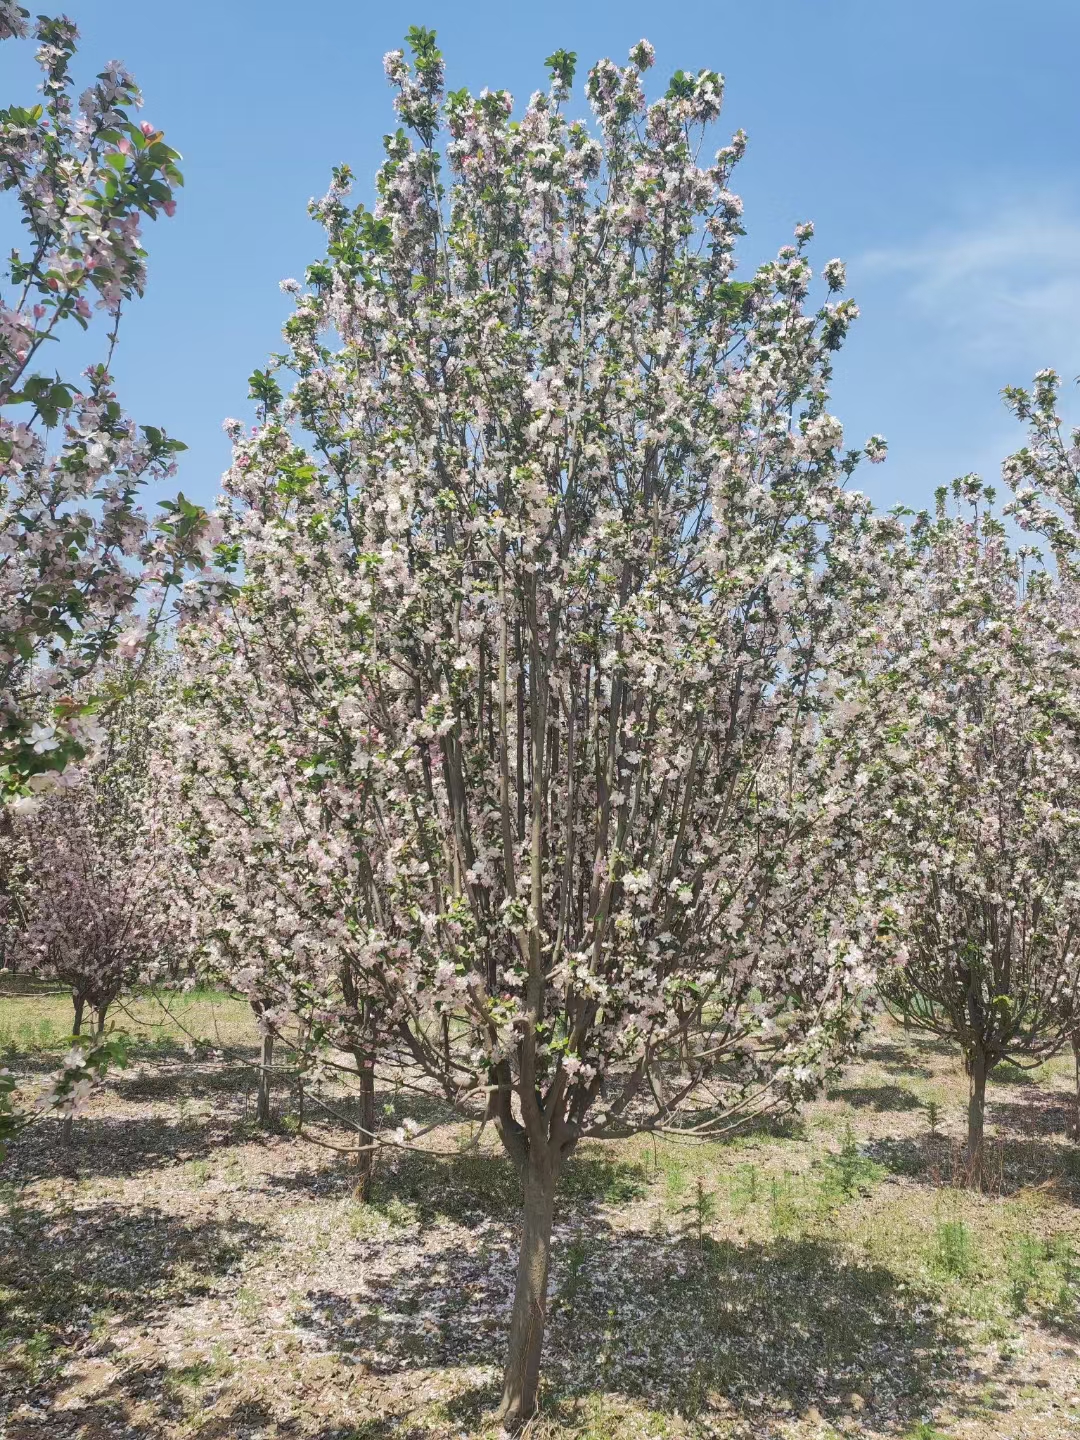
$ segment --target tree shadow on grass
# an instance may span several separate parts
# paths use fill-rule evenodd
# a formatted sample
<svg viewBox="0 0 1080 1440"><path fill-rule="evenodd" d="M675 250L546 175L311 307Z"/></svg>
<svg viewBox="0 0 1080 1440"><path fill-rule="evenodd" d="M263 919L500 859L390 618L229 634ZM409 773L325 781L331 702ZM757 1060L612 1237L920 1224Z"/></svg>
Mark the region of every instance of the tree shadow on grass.
<svg viewBox="0 0 1080 1440"><path fill-rule="evenodd" d="M988 1108L991 1120L999 1129L1016 1136L1034 1136L1069 1135L1075 1123L1076 1105L1074 1098L1037 1090L1026 1093L1024 1099L1013 1101L993 1100ZM1076 1153L1080 1161L1080 1150Z"/></svg>
<svg viewBox="0 0 1080 1440"><path fill-rule="evenodd" d="M110 1013L106 1031L123 1035L128 1061L133 1064L177 1066L177 1074L166 1082L183 1086L183 1075L207 1066L217 1048L212 1041L190 1042L187 1037L131 1031L122 1015ZM64 1042L70 1036L70 1027L48 1025L46 1031L24 1024L12 1033L9 1043L0 1048L0 1060L20 1077L33 1078L51 1073L58 1068L66 1048ZM250 1068L258 1062L258 1047L229 1044L229 1053L240 1061L238 1069ZM125 1071L115 1068L110 1072L113 1083L125 1076ZM83 1033L88 1036L93 1032L88 1027Z"/></svg>
<svg viewBox="0 0 1080 1440"><path fill-rule="evenodd" d="M1057 1144L1046 1138L990 1134L986 1140L987 1189L991 1194L1012 1195L1028 1187L1052 1185L1059 1199L1080 1206L1080 1148L1074 1145ZM927 1133L920 1137L882 1138L869 1141L865 1152L892 1173L934 1184L961 1185L965 1183L964 1145L961 1141Z"/></svg>
<svg viewBox="0 0 1080 1440"><path fill-rule="evenodd" d="M294 1434L300 1434L294 1420L288 1420L281 1426L268 1404L252 1399L241 1399L221 1413L209 1414L201 1423L197 1420L188 1422L188 1431L194 1440L236 1440L245 1435L265 1437Z"/></svg>
<svg viewBox="0 0 1080 1440"><path fill-rule="evenodd" d="M174 1068L130 1074L119 1071L109 1080L120 1100L131 1102L147 1102L189 1098L201 1098L208 1094L250 1096L256 1092L258 1074L253 1052L252 1063L237 1063L229 1065L197 1066L190 1061Z"/></svg>
<svg viewBox="0 0 1080 1440"><path fill-rule="evenodd" d="M102 1203L90 1209L44 1212L29 1207L9 1206L5 1217L6 1243L0 1251L0 1349L8 1358L0 1384L17 1398L48 1398L58 1389L60 1368L71 1358L108 1354L113 1347L106 1333L113 1318L152 1327L161 1318L211 1292L265 1236L261 1225L239 1221L182 1222L154 1208L135 1210Z"/></svg>
<svg viewBox="0 0 1080 1440"><path fill-rule="evenodd" d="M767 1140L805 1140L807 1131L805 1117L796 1113L767 1113L741 1121L724 1130L717 1138L720 1143L759 1138Z"/></svg>
<svg viewBox="0 0 1080 1440"><path fill-rule="evenodd" d="M916 1078L926 1079L931 1078L933 1071L926 1066L919 1064L909 1048L890 1042L880 1042L870 1046L862 1052L861 1059L874 1064L890 1073L904 1074Z"/></svg>
<svg viewBox="0 0 1080 1440"><path fill-rule="evenodd" d="M988 1081L991 1091L994 1086L1036 1086L1038 1082L1033 1068L1028 1068L1007 1062L1001 1062L989 1072Z"/></svg>
<svg viewBox="0 0 1080 1440"><path fill-rule="evenodd" d="M492 1220L512 1221L520 1211L523 1196L516 1171L502 1151L486 1148L442 1155L411 1151L384 1151L377 1157L370 1200L366 1207L375 1225L381 1216L398 1225L417 1223L424 1227L445 1219L471 1227ZM591 1210L598 1204L624 1204L641 1198L648 1190L644 1166L585 1150L570 1157L560 1182L560 1199L565 1211L577 1213ZM344 1163L317 1169L307 1169L269 1178L268 1184L275 1189L346 1198L355 1189L356 1172Z"/></svg>
<svg viewBox="0 0 1080 1440"><path fill-rule="evenodd" d="M832 1089L828 1093L827 1099L844 1101L855 1108L868 1108L880 1113L910 1111L922 1108L922 1103L918 1097L902 1086L893 1084L850 1086Z"/></svg>
<svg viewBox="0 0 1080 1440"><path fill-rule="evenodd" d="M156 1117L78 1117L70 1144L61 1143L59 1123L49 1119L31 1127L12 1145L3 1169L3 1179L17 1183L45 1180L131 1178L139 1174L210 1157L229 1146L254 1140L258 1134L242 1114L215 1114L210 1118L197 1114L188 1119Z"/></svg>
<svg viewBox="0 0 1080 1440"><path fill-rule="evenodd" d="M886 1040L868 1046L863 1052L863 1060L870 1060L887 1070L894 1068L928 1079L931 1072L919 1063L929 1056L937 1056L959 1060L959 1051L953 1041L945 1040L927 1030L918 1030L914 1026L908 1030L897 1028L896 1035L903 1035L903 1042Z"/></svg>
<svg viewBox="0 0 1080 1440"><path fill-rule="evenodd" d="M69 995L68 991L56 982L33 974L13 972L5 968L0 971L0 1000L27 997L49 998Z"/></svg>
<svg viewBox="0 0 1080 1440"><path fill-rule="evenodd" d="M64 1399L41 1416L40 1426L31 1417L17 1433L12 1431L12 1440L117 1440L121 1437L150 1437L166 1433L190 1436L194 1440L238 1440L250 1436L265 1440L300 1436L303 1432L294 1413L280 1418L269 1403L250 1394L232 1392L232 1372L217 1373L213 1364L198 1363L178 1368L160 1362L130 1365L98 1391Z"/></svg>
<svg viewBox="0 0 1080 1440"><path fill-rule="evenodd" d="M395 1415L362 1424L359 1428L337 1425L313 1433L301 1419L307 1419L301 1402L292 1413L281 1415L279 1407L243 1391L235 1394L232 1378L196 1373L213 1367L190 1366L177 1370L161 1363L130 1367L98 1391L21 1418L18 1429L10 1431L11 1440L145 1440L165 1434L186 1436L193 1440L308 1440L379 1440L392 1435L404 1440L408 1430Z"/></svg>
<svg viewBox="0 0 1080 1440"><path fill-rule="evenodd" d="M953 1375L960 1341L928 1294L878 1265L853 1264L842 1250L818 1239L792 1239L763 1244L684 1240L637 1231L616 1231L597 1219L558 1227L553 1250L549 1328L545 1351L546 1410L556 1413L588 1395L626 1396L656 1411L693 1416L712 1409L765 1425L813 1402L830 1419L844 1414L843 1396L856 1392L871 1408L879 1406L904 1421L917 1418ZM436 1367L500 1366L517 1259L513 1227L490 1222L463 1242L459 1233L418 1249L414 1236L382 1236L366 1266L366 1292L346 1295L327 1290L309 1292L301 1322L330 1349L387 1376ZM463 1414L496 1398L483 1386L460 1395L455 1405Z"/></svg>

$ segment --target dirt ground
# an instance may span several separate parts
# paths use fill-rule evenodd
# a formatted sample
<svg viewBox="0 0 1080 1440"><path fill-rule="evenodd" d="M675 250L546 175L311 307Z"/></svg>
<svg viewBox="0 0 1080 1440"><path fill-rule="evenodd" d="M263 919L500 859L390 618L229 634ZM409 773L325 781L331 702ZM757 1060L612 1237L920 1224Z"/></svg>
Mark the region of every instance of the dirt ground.
<svg viewBox="0 0 1080 1440"><path fill-rule="evenodd" d="M1080 1435L1080 1148L1065 1136L1073 1075L1064 1057L1035 1072L1001 1071L991 1085L992 1193L978 1195L957 1186L966 1086L956 1055L942 1043L883 1021L865 1057L801 1119L699 1146L646 1140L583 1147L567 1169L556 1229L542 1414L530 1435L605 1440L640 1436L884 1440L1047 1440ZM205 991L167 1002L144 996L114 1020L135 1037L130 1068L111 1077L64 1148L53 1120L16 1142L0 1175L0 1440L361 1440L490 1436L515 1260L516 1183L504 1159L467 1123L446 1121L433 1132L440 1157L399 1152L381 1161L372 1202L357 1203L348 1159L296 1135L298 1093L285 1072L275 1088L275 1133L254 1126L256 1035L243 1005ZM0 1059L33 1085L71 1025L68 998L0 981ZM429 1102L381 1092L382 1123L441 1118Z"/></svg>

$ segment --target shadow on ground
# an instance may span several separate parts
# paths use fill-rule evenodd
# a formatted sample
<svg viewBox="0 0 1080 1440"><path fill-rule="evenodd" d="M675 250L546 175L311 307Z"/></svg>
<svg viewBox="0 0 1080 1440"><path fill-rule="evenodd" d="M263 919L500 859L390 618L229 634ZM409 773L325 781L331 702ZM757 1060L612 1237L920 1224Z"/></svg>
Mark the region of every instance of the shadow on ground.
<svg viewBox="0 0 1080 1440"><path fill-rule="evenodd" d="M482 1150L436 1155L413 1151L385 1152L378 1159L368 1208L374 1216L387 1215L398 1223L413 1222L426 1226L445 1218L468 1226L492 1220L512 1221L520 1211L522 1196L517 1173L503 1153ZM580 1211L600 1203L619 1204L642 1198L648 1188L644 1167L603 1154L579 1153L569 1159L560 1181L560 1196L565 1204ZM270 1188L322 1197L346 1198L355 1188L355 1175L347 1166L333 1162L321 1168L310 1168L267 1177Z"/></svg>
<svg viewBox="0 0 1080 1440"><path fill-rule="evenodd" d="M869 1046L863 1053L863 1059L878 1066L886 1072L903 1074L914 1078L929 1079L933 1073L932 1069L918 1061L917 1057L910 1048L894 1043L883 1041Z"/></svg>
<svg viewBox="0 0 1080 1440"><path fill-rule="evenodd" d="M882 1084L834 1088L827 1093L830 1101L842 1101L856 1108L869 1108L879 1113L911 1111L922 1108L922 1103L918 1097L905 1087L895 1084Z"/></svg>
<svg viewBox="0 0 1080 1440"><path fill-rule="evenodd" d="M1080 1206L1080 1149L1074 1144L1063 1144L1035 1136L1024 1138L1006 1135L988 1135L986 1145L989 1193L1008 1196L1028 1187L1052 1184L1061 1200ZM928 1133L915 1137L873 1139L866 1146L866 1153L893 1173L935 1184L954 1185L963 1183L965 1171L963 1142Z"/></svg>
<svg viewBox="0 0 1080 1440"><path fill-rule="evenodd" d="M0 1376L0 1388L17 1401L32 1389L39 1402L54 1392L63 1366L72 1358L87 1359L110 1354L109 1321L134 1318L150 1329L167 1312L213 1293L218 1283L235 1271L243 1256L265 1238L262 1226L240 1221L181 1222L151 1208L136 1211L109 1204L47 1213L10 1203L5 1216L5 1243L0 1258L0 1352L8 1357Z"/></svg>
<svg viewBox="0 0 1080 1440"><path fill-rule="evenodd" d="M17 1184L46 1180L129 1179L143 1173L188 1162L213 1158L220 1151L234 1144L259 1141L261 1134L241 1112L230 1114L215 1113L211 1120L194 1113L188 1120L159 1117L113 1118L78 1117L70 1144L61 1143L59 1122L46 1119L19 1137L4 1164L3 1179Z"/></svg>
<svg viewBox="0 0 1080 1440"><path fill-rule="evenodd" d="M587 1231L567 1226L556 1233L545 1366L547 1407L556 1409L593 1394L643 1398L654 1411L691 1417L712 1410L765 1425L812 1403L833 1420L850 1411L849 1403L884 1408L903 1425L918 1416L954 1374L959 1342L931 1300L881 1266L851 1264L829 1243L807 1239L743 1245L707 1239L702 1243L593 1226ZM433 1367L499 1365L517 1255L511 1229L497 1225L462 1243L417 1247L415 1235L381 1237L363 1295L310 1291L301 1321L322 1346L384 1375ZM461 1396L454 1408L464 1413L494 1402L494 1388Z"/></svg>
<svg viewBox="0 0 1080 1440"><path fill-rule="evenodd" d="M989 1118L997 1128L1015 1136L1070 1136L1075 1128L1076 1102L1073 1098L1037 1090L1026 1093L1024 1100L1002 1101L994 1098L988 1107ZM1080 1166L1080 1149L1077 1149L1077 1162Z"/></svg>

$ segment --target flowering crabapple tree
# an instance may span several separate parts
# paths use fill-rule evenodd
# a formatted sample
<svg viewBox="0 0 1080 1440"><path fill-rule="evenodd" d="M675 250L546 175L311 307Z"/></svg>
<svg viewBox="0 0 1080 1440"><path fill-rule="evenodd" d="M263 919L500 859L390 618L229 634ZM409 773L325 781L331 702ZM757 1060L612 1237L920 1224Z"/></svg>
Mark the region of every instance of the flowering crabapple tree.
<svg viewBox="0 0 1080 1440"><path fill-rule="evenodd" d="M983 1181L985 1092L988 1075L1004 1060L1034 1065L1056 1052L1065 1041L1065 1014L1074 1002L1080 977L1080 816L1076 798L1080 761L1075 673L1080 653L1080 632L1050 575L1032 563L1032 551L1011 551L989 487L968 476L952 488L961 513L948 511L946 490L939 491L936 515L920 515L912 529L913 565L879 679L895 698L896 712L880 771L886 844L894 866L905 960L888 972L884 994L907 1018L960 1046L970 1081L967 1162L973 1183Z"/></svg>
<svg viewBox="0 0 1080 1440"><path fill-rule="evenodd" d="M150 981L163 973L181 942L186 929L166 867L169 854L148 801L148 781L152 758L152 725L161 705L169 673L159 658L139 662L140 676L135 680L114 664L103 679L120 697L109 708L109 729L98 734L95 750L77 770L68 772L32 814L15 817L13 831L27 881L22 899L23 926L17 940L20 962L71 990L74 1013L72 1035L80 1036L88 1010L95 1019L97 1036L104 1035L108 1009L138 980ZM65 1139L71 1130L69 1115L65 1121Z"/></svg>
<svg viewBox="0 0 1080 1440"><path fill-rule="evenodd" d="M168 504L163 522L152 528L138 502L144 486L172 474L180 444L153 426L137 427L119 408L109 371L124 304L144 291L146 273L139 220L173 212L178 156L152 124L134 122L130 111L141 103L138 88L120 65L112 61L76 101L70 76L78 34L70 20L39 17L34 28L42 77L40 104L0 109L0 187L11 192L25 232L23 248L13 248L0 285L0 798L26 808L66 765L87 753L86 725L96 697L82 683L108 654L132 655L161 614L165 596L189 563L201 563L199 539L205 515L182 497ZM91 365L77 384L41 368L66 326L91 327L95 306L105 315L104 361ZM0 0L0 41L29 35L28 12L10 0ZM135 604L144 584L151 585L149 622L136 625Z"/></svg>
<svg viewBox="0 0 1080 1440"><path fill-rule="evenodd" d="M858 695L902 531L842 484L857 460L825 406L832 357L855 314L838 260L825 265L820 309L808 310L810 226L745 283L733 280L741 204L726 186L744 137L704 159L704 135L721 110L722 77L680 72L652 105L643 94L653 48L636 44L625 67L601 60L586 81L595 127L566 117L575 57L552 55L550 91L535 93L518 120L508 93L443 93L443 60L429 31L385 59L403 129L387 139L375 210L349 206L346 169L312 211L328 231L327 257L310 268L285 331L287 353L253 379L261 420L249 436L238 427L220 515L236 578L230 600L182 627L178 762L207 872L230 877L214 900L220 926L238 954L257 936L260 964L317 1045L356 1025L388 1065L408 1066L462 1106L480 1099L522 1181L522 1237L500 1419L515 1426L536 1408L553 1214L560 1171L581 1139L660 1129L700 1136L812 1093L861 1034L884 934L860 783L874 735Z"/></svg>
<svg viewBox="0 0 1080 1440"><path fill-rule="evenodd" d="M25 848L15 838L15 828L10 822L0 826L0 968L8 967L13 971L17 970L19 962L19 939L25 924L24 902L27 891L27 880Z"/></svg>
<svg viewBox="0 0 1080 1440"><path fill-rule="evenodd" d="M163 701L169 670L160 657L109 667L103 680L119 696L110 707L108 728L97 729L95 750L81 768L64 776L33 813L15 820L15 832L26 856L21 949L30 965L71 989L74 1012L73 1034L80 1035L86 1010L93 1012L98 1034L104 1031L108 1007L137 979L163 972L178 938L171 895L162 866L166 856L153 809L147 803L153 752L153 725ZM138 662L140 674L135 680L128 673Z"/></svg>
<svg viewBox="0 0 1080 1440"><path fill-rule="evenodd" d="M175 975L189 953L184 949L185 917L167 871L169 835L150 802L149 780L155 760L154 728L170 684L170 664L159 652L152 652L132 662L110 662L94 684L106 695L108 724L94 729L94 748L83 765L66 772L32 812L17 817L12 828L23 859L22 927L16 944L23 963L71 988L74 1011L73 1035L81 1035L87 1010L95 1016L97 1034L104 1033L107 1010L136 981Z"/></svg>
<svg viewBox="0 0 1080 1440"><path fill-rule="evenodd" d="M1043 534L1051 547L1064 592L1075 613L1080 596L1076 589L1080 576L1080 428L1066 429L1059 411L1060 377L1053 369L1044 369L1036 374L1032 388L1008 387L1003 394L1010 409L1029 429L1028 443L1003 463L1003 474L1015 494L1008 508L1024 528ZM1080 1003L1070 1002L1066 1016L1074 1055L1076 1090L1075 1134L1080 1140Z"/></svg>

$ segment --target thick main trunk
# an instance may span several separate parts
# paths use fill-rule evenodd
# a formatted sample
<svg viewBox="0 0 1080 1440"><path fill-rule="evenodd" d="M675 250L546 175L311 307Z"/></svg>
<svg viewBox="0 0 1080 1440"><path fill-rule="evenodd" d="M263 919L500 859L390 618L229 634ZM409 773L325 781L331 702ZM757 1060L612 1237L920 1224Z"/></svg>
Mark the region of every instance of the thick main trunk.
<svg viewBox="0 0 1080 1440"><path fill-rule="evenodd" d="M273 1059L274 1039L272 1032L265 1028L262 1035L260 1063L258 1078L256 1121L262 1129L269 1129L272 1123L270 1091Z"/></svg>
<svg viewBox="0 0 1080 1440"><path fill-rule="evenodd" d="M985 1053L979 1050L974 1052L969 1061L969 1085L967 1167L970 1183L981 1187L984 1181L985 1171L984 1140L985 1100L986 1085L989 1067Z"/></svg>
<svg viewBox="0 0 1080 1440"><path fill-rule="evenodd" d="M370 1197L374 1159L373 1143L375 1128L375 1072L373 1059L358 1057L357 1062L359 1082L360 1105L357 1168L357 1178L354 1190L355 1198L365 1203Z"/></svg>
<svg viewBox="0 0 1080 1440"><path fill-rule="evenodd" d="M541 1162L530 1162L523 1179L524 1195L521 1246L510 1329L503 1395L497 1418L508 1429L514 1429L528 1419L536 1410L545 1324L551 1237L558 1172L553 1164Z"/></svg>
<svg viewBox="0 0 1080 1440"><path fill-rule="evenodd" d="M96 1032L98 1036L104 1033L107 1011L107 1005L98 1008L96 1012L97 1021Z"/></svg>

